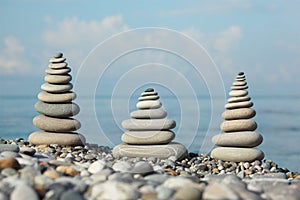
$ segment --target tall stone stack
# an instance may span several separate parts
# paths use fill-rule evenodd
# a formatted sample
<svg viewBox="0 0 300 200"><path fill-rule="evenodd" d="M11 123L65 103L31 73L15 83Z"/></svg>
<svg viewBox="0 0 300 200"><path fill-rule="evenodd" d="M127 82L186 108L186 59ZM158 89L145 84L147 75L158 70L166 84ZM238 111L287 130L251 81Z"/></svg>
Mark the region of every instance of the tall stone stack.
<svg viewBox="0 0 300 200"><path fill-rule="evenodd" d="M41 115L37 116L33 119L33 123L35 126L44 131L39 131L32 133L29 137L29 142L39 145L40 144L54 144L75 146L80 145L84 145L85 141L84 136L73 131L78 130L81 126L80 122L72 117L78 114L80 110L79 106L71 101L76 98L76 94L70 90L74 87L70 82L73 77L69 74L71 70L65 60L62 53L57 53L50 60L49 68L44 71L48 74L44 77L45 83L40 87L43 91L38 94L39 101L35 104L35 108Z"/></svg>
<svg viewBox="0 0 300 200"><path fill-rule="evenodd" d="M256 114L255 110L251 108L253 104L250 100L252 99L246 95L248 95L246 79L244 73L240 72L236 77L235 82L233 82L229 96L232 96L227 101L228 103L224 106L227 110L222 114L222 118L227 120L221 124L221 130L225 133L216 135L212 139L213 143L219 147L215 148L211 153L212 157L220 160L237 162L248 161L261 160L264 158L264 154L261 150L254 148L262 143L263 139L259 133L255 132L257 126L256 122L252 119Z"/></svg>
<svg viewBox="0 0 300 200"><path fill-rule="evenodd" d="M176 159L180 159L184 158L187 154L187 150L182 144L171 142L174 139L175 135L170 129L175 128L176 124L175 120L166 119L167 113L162 107L162 105L159 99L158 93L154 91L154 89L150 88L144 91L138 99L139 101L135 106L139 109L130 113L131 119L125 120L122 123L122 127L127 130L122 136L122 141L126 144L121 144L117 146L113 149L113 155L118 158L121 157L155 157L163 159L167 159L171 156L175 156Z"/></svg>

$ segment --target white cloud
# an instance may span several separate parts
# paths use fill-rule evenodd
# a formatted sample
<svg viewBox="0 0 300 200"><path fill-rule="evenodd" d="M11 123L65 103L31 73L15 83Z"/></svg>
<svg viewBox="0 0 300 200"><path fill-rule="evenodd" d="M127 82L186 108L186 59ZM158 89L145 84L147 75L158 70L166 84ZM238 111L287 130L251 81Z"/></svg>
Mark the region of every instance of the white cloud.
<svg viewBox="0 0 300 200"><path fill-rule="evenodd" d="M25 48L18 40L18 39L13 36L8 36L3 39L4 47L0 52L0 68L1 74L9 74L23 72L28 72L29 66L28 61L25 55Z"/></svg>

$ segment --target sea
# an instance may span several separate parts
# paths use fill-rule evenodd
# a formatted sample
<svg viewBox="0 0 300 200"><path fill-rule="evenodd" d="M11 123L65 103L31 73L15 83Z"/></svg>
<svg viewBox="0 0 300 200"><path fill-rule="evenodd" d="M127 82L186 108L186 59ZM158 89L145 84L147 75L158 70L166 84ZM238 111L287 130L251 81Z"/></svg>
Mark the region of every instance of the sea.
<svg viewBox="0 0 300 200"><path fill-rule="evenodd" d="M271 159L281 167L285 167L292 171L296 171L300 172L300 96L254 96L252 99L257 115L252 119L257 122L258 126L257 130L264 138L263 143L257 147L265 153L265 159ZM223 120L220 116L224 110L225 100L221 98L212 99L206 96L188 97L182 97L179 99L173 96L160 98L164 108L168 114L168 118L175 120L177 125L174 131L176 136L174 141L184 144L190 152L199 153L209 153L214 147L210 139L215 135L221 133L220 126ZM81 110L79 114L73 118L80 120L82 127L77 131L86 137L87 142L112 147L121 143L121 136L124 130L121 126L122 121L130 118L130 112L136 110L135 105L137 102L138 94L130 98L126 97L95 96L91 97L87 96L79 97L74 101L80 106ZM0 137L4 139L27 138L33 132L38 130L32 123L32 119L39 114L34 110L34 105L37 101L36 95L29 96L11 95L2 95L0 98Z"/></svg>

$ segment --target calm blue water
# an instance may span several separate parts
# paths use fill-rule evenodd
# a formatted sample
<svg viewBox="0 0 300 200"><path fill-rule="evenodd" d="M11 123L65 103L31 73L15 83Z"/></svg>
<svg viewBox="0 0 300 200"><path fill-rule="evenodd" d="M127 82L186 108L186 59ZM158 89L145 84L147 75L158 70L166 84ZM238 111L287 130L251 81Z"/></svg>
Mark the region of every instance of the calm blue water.
<svg viewBox="0 0 300 200"><path fill-rule="evenodd" d="M264 137L264 141L258 148L264 151L267 159L272 159L282 167L286 167L294 171L300 171L300 97L287 96L283 97L258 97L252 97L257 115L254 119L258 124L257 132L261 133ZM177 126L174 130L176 134L175 141L181 142L191 151L195 152L208 153L213 147L211 141L211 137L220 132L219 126L222 121L220 116L224 109L225 99L217 99L213 104L209 97L198 97L196 107L194 99L187 97L179 100L171 96L161 98L164 107L168 113L168 118L176 120ZM81 113L74 118L81 120L82 128L78 131L86 136L88 142L103 145L113 146L121 142L120 138L123 131L120 125L122 120L129 118L129 112L134 111L137 95L129 99L120 97L112 99L109 97L100 97L92 98L84 97L78 98L75 102L81 106ZM12 139L19 137L27 138L30 133L37 130L32 123L32 118L38 114L34 109L34 105L37 100L36 96L0 96L0 137L7 139Z"/></svg>

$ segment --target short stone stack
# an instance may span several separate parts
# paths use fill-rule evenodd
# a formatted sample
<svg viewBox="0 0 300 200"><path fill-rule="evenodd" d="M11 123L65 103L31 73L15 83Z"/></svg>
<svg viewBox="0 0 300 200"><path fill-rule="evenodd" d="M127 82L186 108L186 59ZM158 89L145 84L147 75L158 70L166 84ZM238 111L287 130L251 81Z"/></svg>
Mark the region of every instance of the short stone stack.
<svg viewBox="0 0 300 200"><path fill-rule="evenodd" d="M213 143L219 147L215 148L211 153L212 157L220 160L238 162L244 162L248 161L261 160L264 158L264 154L261 150L254 148L262 143L263 139L259 133L255 132L257 126L256 122L252 119L256 114L255 110L251 108L253 104L250 100L252 99L246 95L248 95L246 79L244 73L240 72L236 77L235 81L232 86L229 95L232 97L227 100L228 103L224 106L227 110L222 114L222 118L227 120L221 124L221 130L226 133L216 135L212 139Z"/></svg>
<svg viewBox="0 0 300 200"><path fill-rule="evenodd" d="M78 130L81 126L80 122L72 117L78 114L80 110L79 106L71 101L77 97L75 93L70 90L74 87L70 82L72 78L70 74L71 70L66 63L62 53L57 53L50 60L49 68L45 70L46 74L47 74L44 79L46 82L40 87L43 91L38 94L39 101L35 104L35 109L43 115L36 116L33 120L33 124L42 131L34 132L29 137L29 142L37 145L42 144L53 144L73 146L82 145L86 144L84 136L73 131Z"/></svg>
<svg viewBox="0 0 300 200"><path fill-rule="evenodd" d="M184 158L187 154L187 150L182 144L171 142L174 139L175 135L170 129L174 129L177 123L173 120L166 118L167 112L163 109L157 93L151 87L142 93L136 106L140 110L133 111L130 115L132 119L124 120L122 123L122 127L127 130L122 136L122 141L127 144L121 144L117 146L113 149L113 155L118 158L123 157L154 157L163 159L167 159L171 156L175 156L175 159L180 159Z"/></svg>

